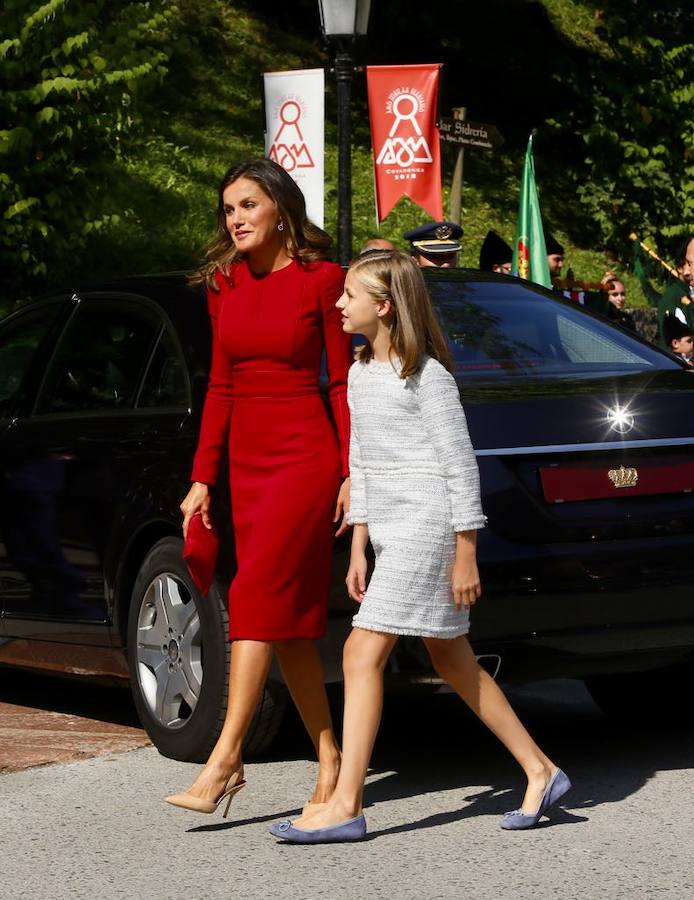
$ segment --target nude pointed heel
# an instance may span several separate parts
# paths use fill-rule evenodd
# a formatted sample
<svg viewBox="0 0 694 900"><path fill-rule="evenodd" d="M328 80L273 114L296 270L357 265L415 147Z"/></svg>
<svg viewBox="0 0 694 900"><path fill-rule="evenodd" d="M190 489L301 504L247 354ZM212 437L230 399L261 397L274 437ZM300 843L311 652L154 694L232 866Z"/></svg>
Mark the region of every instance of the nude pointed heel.
<svg viewBox="0 0 694 900"><path fill-rule="evenodd" d="M220 799L219 803L221 804L222 800L226 797L228 798L223 814L223 818L227 818L231 803L235 795L245 786L246 783L243 779L230 788L227 784L227 791Z"/></svg>
<svg viewBox="0 0 694 900"><path fill-rule="evenodd" d="M231 802L236 794L245 786L246 782L241 772L237 771L232 774L223 793L217 801L207 800L193 796L187 792L169 796L165 798L166 802L177 807L206 814L210 814L216 811L222 803L227 800L222 817L227 818Z"/></svg>

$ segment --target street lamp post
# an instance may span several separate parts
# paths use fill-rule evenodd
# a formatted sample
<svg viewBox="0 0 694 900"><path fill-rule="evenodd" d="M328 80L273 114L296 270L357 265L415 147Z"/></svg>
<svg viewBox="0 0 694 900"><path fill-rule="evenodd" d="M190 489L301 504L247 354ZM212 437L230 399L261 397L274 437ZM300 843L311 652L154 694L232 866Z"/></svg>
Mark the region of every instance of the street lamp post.
<svg viewBox="0 0 694 900"><path fill-rule="evenodd" d="M334 42L336 47L335 68L337 85L338 129L338 255L340 265L348 265L352 254L351 163L351 114L350 107L351 85L354 71L353 48L356 37L366 34L370 9L370 0L319 0L321 27L326 40Z"/></svg>

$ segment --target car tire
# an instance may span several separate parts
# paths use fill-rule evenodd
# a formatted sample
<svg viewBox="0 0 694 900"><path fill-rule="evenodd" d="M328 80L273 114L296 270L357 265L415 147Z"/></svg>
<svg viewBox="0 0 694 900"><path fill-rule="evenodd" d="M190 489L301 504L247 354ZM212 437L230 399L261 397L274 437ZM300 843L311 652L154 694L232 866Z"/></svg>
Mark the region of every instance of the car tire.
<svg viewBox="0 0 694 900"><path fill-rule="evenodd" d="M213 584L206 599L197 592L182 557L182 540L168 536L156 543L143 560L134 584L128 618L127 656L134 702L141 721L152 742L162 755L176 760L205 762L221 731L227 707L227 677L230 655L226 602L217 584ZM244 742L244 755L256 755L268 748L280 728L286 704L286 690L283 685L268 682Z"/></svg>
<svg viewBox="0 0 694 900"><path fill-rule="evenodd" d="M683 701L694 681L694 663L684 663L650 671L633 673L622 673L598 676L586 679L585 683L593 699L603 712L611 718L637 727L642 724L646 726L656 724L661 727L690 727L694 722L694 712L689 704Z"/></svg>

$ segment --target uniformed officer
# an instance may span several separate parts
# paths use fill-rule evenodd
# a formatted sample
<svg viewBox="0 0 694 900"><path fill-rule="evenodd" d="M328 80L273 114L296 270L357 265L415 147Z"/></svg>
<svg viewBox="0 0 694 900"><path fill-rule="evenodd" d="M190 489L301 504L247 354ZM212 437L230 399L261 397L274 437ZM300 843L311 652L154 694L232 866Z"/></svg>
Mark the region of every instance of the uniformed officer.
<svg viewBox="0 0 694 900"><path fill-rule="evenodd" d="M439 222L430 222L406 232L403 237L410 242L412 256L420 267L457 267L457 254L461 250L462 227L456 223L445 221Z"/></svg>
<svg viewBox="0 0 694 900"><path fill-rule="evenodd" d="M678 318L683 319L690 328L694 329L694 236L690 235L683 242L677 255L676 262L678 270L681 274L681 278L672 281L658 302L658 318L659 340L661 346L670 349L664 335L663 325L666 314L675 315L679 309Z"/></svg>
<svg viewBox="0 0 694 900"><path fill-rule="evenodd" d="M505 274L510 274L513 254L512 248L493 230L489 230L483 242L480 250L479 265L480 270Z"/></svg>

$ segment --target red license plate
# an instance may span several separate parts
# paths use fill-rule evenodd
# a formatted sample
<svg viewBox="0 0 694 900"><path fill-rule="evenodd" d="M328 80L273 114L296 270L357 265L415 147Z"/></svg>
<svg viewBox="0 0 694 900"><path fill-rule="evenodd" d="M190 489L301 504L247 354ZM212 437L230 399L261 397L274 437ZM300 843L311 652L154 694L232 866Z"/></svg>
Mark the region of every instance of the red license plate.
<svg viewBox="0 0 694 900"><path fill-rule="evenodd" d="M652 464L632 465L628 463L612 465L561 465L540 467L540 475L545 501L553 503L608 498L690 492L694 490L694 461L664 465Z"/></svg>

